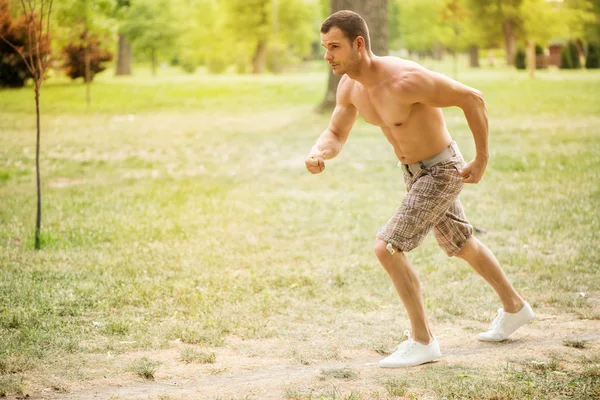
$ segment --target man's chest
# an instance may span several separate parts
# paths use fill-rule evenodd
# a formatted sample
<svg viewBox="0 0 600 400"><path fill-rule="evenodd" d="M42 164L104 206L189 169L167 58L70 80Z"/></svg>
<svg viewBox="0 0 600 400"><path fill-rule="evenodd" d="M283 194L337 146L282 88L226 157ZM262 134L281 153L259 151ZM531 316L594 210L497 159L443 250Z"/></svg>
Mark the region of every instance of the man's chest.
<svg viewBox="0 0 600 400"><path fill-rule="evenodd" d="M352 103L357 109L359 113L368 123L379 126L392 128L401 126L409 117L411 110L411 106L402 104L394 96L389 90L378 90L368 91L362 88L352 92Z"/></svg>

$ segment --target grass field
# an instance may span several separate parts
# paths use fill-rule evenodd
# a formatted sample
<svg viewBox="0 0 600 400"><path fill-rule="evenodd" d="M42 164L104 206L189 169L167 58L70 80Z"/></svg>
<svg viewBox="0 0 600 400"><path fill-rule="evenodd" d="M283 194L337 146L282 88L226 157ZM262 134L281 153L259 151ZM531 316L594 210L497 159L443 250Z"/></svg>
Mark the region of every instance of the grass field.
<svg viewBox="0 0 600 400"><path fill-rule="evenodd" d="M458 79L483 91L490 119L490 162L482 183L465 187L461 198L471 223L485 232L478 235L495 253L515 286L537 311L538 319L501 346L476 343L475 333L486 327L500 305L491 288L462 261L447 258L430 237L409 255L421 277L427 310L445 357L442 361L407 371L385 371L366 364L375 363L398 344L409 322L389 279L371 251L376 234L402 200L405 188L391 148L377 128L358 122L340 156L327 164L326 172L315 177L304 171L304 158L329 119L312 112L325 90L325 74L311 73L256 77L170 74L153 78L146 76L119 79L104 75L92 87L92 107L85 106L85 88L79 83L49 80L42 89L43 251L32 250L35 215L35 124L32 89L0 90L0 396L30 395L34 398L105 399L337 399L450 398L521 399L600 399L600 72L544 71L533 81L513 70L462 70ZM460 109L445 109L448 128L468 159L474 155L474 143Z"/></svg>

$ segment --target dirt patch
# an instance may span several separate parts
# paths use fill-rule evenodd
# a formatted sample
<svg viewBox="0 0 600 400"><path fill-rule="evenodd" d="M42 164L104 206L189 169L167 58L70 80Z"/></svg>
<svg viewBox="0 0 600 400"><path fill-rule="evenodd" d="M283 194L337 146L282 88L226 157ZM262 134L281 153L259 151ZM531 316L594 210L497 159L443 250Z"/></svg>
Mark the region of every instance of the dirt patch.
<svg viewBox="0 0 600 400"><path fill-rule="evenodd" d="M306 357L297 356L305 343L279 339L245 340L230 338L224 347L208 349L216 353L216 362L211 364L184 363L181 358L180 349L184 345L177 341L170 343L170 349L132 352L114 356L110 368L106 369L103 377L89 380L59 380L50 373L43 376L26 376L29 399L42 399L95 400L100 399L156 399L160 398L179 399L231 399L244 398L279 399L288 397L293 391L323 385L328 379L343 384L344 390L370 391L383 393L382 380L418 374L422 366L406 370L384 370L377 367L377 363L383 356L372 350L362 349L343 349L343 338L340 338L340 347L333 358L321 353ZM537 319L514 334L512 339L501 343L483 343L476 340L476 333L486 325L477 321L459 320L452 324L437 326L436 335L441 344L444 357L435 364L487 368L498 367L521 360L541 360L571 353L591 355L600 349L600 321L576 319L572 316L537 315ZM159 362L154 380L144 380L127 369L132 362L143 357ZM351 370L354 378L347 380L336 380L323 372L343 368ZM563 345L568 340L579 340L588 342L584 351ZM100 356L88 356L84 364L94 364Z"/></svg>

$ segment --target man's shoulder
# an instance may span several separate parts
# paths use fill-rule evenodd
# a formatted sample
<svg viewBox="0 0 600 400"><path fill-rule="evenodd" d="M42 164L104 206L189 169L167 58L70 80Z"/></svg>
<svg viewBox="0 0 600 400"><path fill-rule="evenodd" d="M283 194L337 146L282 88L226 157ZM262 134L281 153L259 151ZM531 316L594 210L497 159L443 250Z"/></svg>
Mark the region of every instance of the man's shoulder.
<svg viewBox="0 0 600 400"><path fill-rule="evenodd" d="M393 56L382 56L378 57L381 63L386 67L397 68L399 67L404 69L419 68L423 68L418 63L411 60L405 59L399 57Z"/></svg>
<svg viewBox="0 0 600 400"><path fill-rule="evenodd" d="M351 78L346 74L344 74L340 79L340 81L338 87L339 88L350 88L354 86L354 85L357 81Z"/></svg>
<svg viewBox="0 0 600 400"><path fill-rule="evenodd" d="M385 85L401 95L418 89L423 83L429 79L429 71L425 68L416 62L395 57L382 57L382 70L385 77Z"/></svg>
<svg viewBox="0 0 600 400"><path fill-rule="evenodd" d="M344 74L341 78L337 88L337 92L338 104L340 101L349 102L355 85L357 82L353 79L348 76L349 75Z"/></svg>

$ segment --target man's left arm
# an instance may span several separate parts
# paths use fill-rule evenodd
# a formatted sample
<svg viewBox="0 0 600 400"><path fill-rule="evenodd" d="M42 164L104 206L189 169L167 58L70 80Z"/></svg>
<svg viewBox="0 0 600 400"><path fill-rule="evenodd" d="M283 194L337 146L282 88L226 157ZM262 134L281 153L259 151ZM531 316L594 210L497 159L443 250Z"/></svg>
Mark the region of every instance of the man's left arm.
<svg viewBox="0 0 600 400"><path fill-rule="evenodd" d="M443 75L421 68L417 68L407 73L399 82L403 95L410 98L414 101L439 108L456 106L462 109L474 138L476 149L475 159L470 162L462 169L461 174L465 183L478 183L484 174L489 157L488 144L488 122L487 111L483 95L480 91L462 84Z"/></svg>

